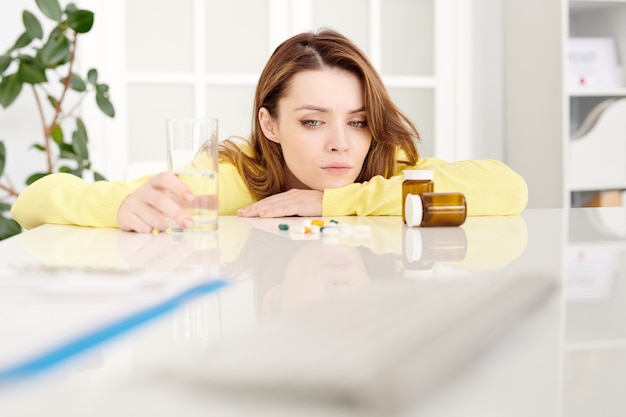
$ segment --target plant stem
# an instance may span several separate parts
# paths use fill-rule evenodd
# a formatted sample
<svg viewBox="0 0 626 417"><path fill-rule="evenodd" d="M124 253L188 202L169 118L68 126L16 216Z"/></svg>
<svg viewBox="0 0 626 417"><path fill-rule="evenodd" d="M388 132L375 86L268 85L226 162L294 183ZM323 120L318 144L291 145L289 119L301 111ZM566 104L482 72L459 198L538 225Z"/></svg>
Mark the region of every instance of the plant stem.
<svg viewBox="0 0 626 417"><path fill-rule="evenodd" d="M52 163L50 147L49 140L51 132L51 128L46 125L44 112L42 106L41 101L34 85L32 85L33 92L37 106L40 117L41 123L43 127L44 143L45 150L48 170L48 172L52 172Z"/></svg>
<svg viewBox="0 0 626 417"><path fill-rule="evenodd" d="M63 90L59 99L57 102L55 114L51 126L52 126L57 122L61 109L62 103L69 88L72 71L75 58L75 54L77 41L77 34L73 33L72 45L70 55L68 73L64 80L63 85L64 85Z"/></svg>
<svg viewBox="0 0 626 417"><path fill-rule="evenodd" d="M63 79L63 89L59 98L56 102L55 111L53 117L47 126L43 117L43 111L38 98L37 99L38 106L42 117L42 122L44 126L44 147L45 149L49 173L53 173L52 153L50 143L51 133L53 130L60 122L62 104L65 98L66 94L70 87L70 80L75 59L75 55L77 40L77 33L74 31L73 36L71 49L67 76Z"/></svg>
<svg viewBox="0 0 626 417"><path fill-rule="evenodd" d="M19 191L18 193L14 188L0 184L0 189L2 189L8 192L9 196L15 196L15 197L19 195Z"/></svg>

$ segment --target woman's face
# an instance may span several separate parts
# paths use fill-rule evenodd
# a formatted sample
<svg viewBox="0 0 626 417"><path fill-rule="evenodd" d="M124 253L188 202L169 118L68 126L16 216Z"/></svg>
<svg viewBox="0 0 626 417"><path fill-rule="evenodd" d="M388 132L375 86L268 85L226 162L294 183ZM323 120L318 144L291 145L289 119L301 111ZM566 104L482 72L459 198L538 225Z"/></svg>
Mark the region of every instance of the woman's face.
<svg viewBox="0 0 626 417"><path fill-rule="evenodd" d="M275 142L280 143L286 164L287 188L313 189L322 191L327 188L335 188L354 183L360 172L372 140L366 117L363 86L359 78L350 72L335 68L324 68L320 70L311 70L300 72L293 77L285 95L278 101L278 117L274 120L263 107L258 114L265 137Z"/></svg>

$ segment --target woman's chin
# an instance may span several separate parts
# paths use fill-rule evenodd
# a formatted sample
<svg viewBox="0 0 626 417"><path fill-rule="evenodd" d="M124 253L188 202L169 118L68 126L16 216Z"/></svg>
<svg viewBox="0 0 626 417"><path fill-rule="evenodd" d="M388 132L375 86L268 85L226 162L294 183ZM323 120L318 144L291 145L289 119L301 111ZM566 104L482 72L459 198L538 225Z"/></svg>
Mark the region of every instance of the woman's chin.
<svg viewBox="0 0 626 417"><path fill-rule="evenodd" d="M330 181L325 184L325 189L327 189L340 188L348 185L353 184L353 181L343 180L337 180L333 181Z"/></svg>

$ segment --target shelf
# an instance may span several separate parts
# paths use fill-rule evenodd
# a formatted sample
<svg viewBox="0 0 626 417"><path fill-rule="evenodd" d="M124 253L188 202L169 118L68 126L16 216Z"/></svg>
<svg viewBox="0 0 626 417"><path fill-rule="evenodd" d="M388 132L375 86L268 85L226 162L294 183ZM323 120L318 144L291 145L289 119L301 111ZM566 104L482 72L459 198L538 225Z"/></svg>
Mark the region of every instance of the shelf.
<svg viewBox="0 0 626 417"><path fill-rule="evenodd" d="M613 7L613 6L622 4L626 4L626 0L569 0L569 4L570 10L576 12L592 10L597 10L603 8Z"/></svg>
<svg viewBox="0 0 626 417"><path fill-rule="evenodd" d="M626 183L621 182L609 183L608 182L603 184L597 184L585 186L574 186L570 187L570 192L590 192L603 191L622 190L626 190Z"/></svg>
<svg viewBox="0 0 626 417"><path fill-rule="evenodd" d="M596 90L574 91L569 91L568 94L569 96L574 98L577 97L626 97L626 88L619 88L621 89L609 90Z"/></svg>

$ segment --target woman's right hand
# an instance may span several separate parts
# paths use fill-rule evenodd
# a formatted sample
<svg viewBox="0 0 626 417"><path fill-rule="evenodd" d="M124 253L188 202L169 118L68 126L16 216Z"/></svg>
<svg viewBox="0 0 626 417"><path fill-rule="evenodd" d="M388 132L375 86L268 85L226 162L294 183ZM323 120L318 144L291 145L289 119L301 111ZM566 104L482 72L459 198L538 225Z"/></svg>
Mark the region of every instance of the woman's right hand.
<svg viewBox="0 0 626 417"><path fill-rule="evenodd" d="M172 172L163 172L152 177L129 195L123 202L117 214L117 223L122 230L146 233L156 230L165 231L169 226L168 217L185 227L191 227L193 223L192 216L181 206L186 202L192 201L194 197L188 186L181 181Z"/></svg>

